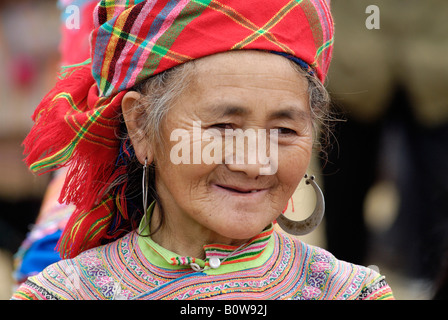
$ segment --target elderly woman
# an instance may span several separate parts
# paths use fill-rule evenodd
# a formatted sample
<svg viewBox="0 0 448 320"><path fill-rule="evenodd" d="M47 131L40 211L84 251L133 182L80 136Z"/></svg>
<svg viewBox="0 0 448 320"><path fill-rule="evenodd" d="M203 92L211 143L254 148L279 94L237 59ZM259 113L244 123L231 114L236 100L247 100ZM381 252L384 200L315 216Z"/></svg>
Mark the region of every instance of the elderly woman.
<svg viewBox="0 0 448 320"><path fill-rule="evenodd" d="M320 123L325 117L328 100L323 83L330 62L333 39L333 24L327 3L323 0L223 1L101 1L95 10L91 60L67 70L64 77L44 99L34 114L35 125L25 142L28 164L33 171L44 172L66 165L69 169L60 200L76 206L58 245L64 260L49 266L42 273L28 279L14 294L13 299L392 299L392 291L382 276L370 269L340 261L323 249L307 245L294 237L274 230L276 221L287 231L297 235L311 230L323 218L323 198L312 177L307 180L317 192L317 206L311 217L302 223L289 220L281 214L307 170Z"/></svg>

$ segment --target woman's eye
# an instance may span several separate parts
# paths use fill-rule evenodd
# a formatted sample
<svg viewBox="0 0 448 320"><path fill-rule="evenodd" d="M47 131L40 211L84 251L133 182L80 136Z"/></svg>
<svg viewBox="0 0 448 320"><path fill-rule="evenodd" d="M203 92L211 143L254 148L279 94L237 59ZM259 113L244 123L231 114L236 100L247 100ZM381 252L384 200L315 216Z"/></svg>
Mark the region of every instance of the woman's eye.
<svg viewBox="0 0 448 320"><path fill-rule="evenodd" d="M296 131L288 128L278 128L278 134L281 135L296 135L297 133Z"/></svg>
<svg viewBox="0 0 448 320"><path fill-rule="evenodd" d="M232 124L228 123L216 123L218 124L214 124L210 127L214 128L221 129L233 129Z"/></svg>

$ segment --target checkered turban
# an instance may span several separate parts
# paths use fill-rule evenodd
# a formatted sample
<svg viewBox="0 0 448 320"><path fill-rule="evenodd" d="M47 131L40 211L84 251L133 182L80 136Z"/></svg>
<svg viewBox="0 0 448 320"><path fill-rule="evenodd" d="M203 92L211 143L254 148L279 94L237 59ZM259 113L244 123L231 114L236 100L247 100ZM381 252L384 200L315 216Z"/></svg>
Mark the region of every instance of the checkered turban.
<svg viewBox="0 0 448 320"><path fill-rule="evenodd" d="M70 167L59 201L75 204L76 208L65 229L59 245L63 257L72 257L84 250L115 239L122 234L129 217L124 192L127 182L110 189L111 183L118 177L126 173L124 155L130 152L117 137L120 126L121 101L124 94L135 85L150 77L183 63L209 55L234 50L259 50L281 54L295 61L324 82L331 59L334 27L327 0L180 0L121 0L115 1L103 0L95 7L93 15L94 28L91 34L91 60L67 70L65 75L42 101L33 115L34 125L24 144L27 163L34 172L43 173L65 166Z"/></svg>
<svg viewBox="0 0 448 320"><path fill-rule="evenodd" d="M126 89L146 78L182 63L208 55L231 50L254 49L281 52L301 59L317 72L318 77L323 81L328 69L332 49L333 37L332 21L326 1L317 0L233 1L202 0L160 1L122 1L102 1L97 8L94 16L97 28L92 34L93 50L92 72L102 95L109 96Z"/></svg>

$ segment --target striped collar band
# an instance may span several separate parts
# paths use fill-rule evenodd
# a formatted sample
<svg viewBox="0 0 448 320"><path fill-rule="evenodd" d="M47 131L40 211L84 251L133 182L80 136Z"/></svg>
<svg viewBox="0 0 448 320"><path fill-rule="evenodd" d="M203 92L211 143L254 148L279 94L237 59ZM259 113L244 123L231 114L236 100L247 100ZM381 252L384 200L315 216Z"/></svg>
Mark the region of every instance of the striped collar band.
<svg viewBox="0 0 448 320"><path fill-rule="evenodd" d="M173 265L191 265L191 263L195 263L201 267L209 267L211 258L217 258L221 261L220 264L224 265L228 264L251 261L259 257L266 247L273 232L273 224L271 224L259 234L248 241L247 243L240 247L236 246L219 244L210 244L204 246L205 256L206 256L205 260L194 258L179 256L172 257L169 262Z"/></svg>

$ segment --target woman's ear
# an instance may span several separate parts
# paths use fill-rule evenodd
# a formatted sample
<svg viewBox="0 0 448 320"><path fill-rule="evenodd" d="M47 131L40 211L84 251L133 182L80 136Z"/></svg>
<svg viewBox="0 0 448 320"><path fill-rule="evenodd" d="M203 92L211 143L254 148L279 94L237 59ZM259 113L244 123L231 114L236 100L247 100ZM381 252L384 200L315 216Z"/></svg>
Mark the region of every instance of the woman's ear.
<svg viewBox="0 0 448 320"><path fill-rule="evenodd" d="M146 158L149 164L153 162L153 153L150 147L150 142L146 139L144 134L140 132L139 120L143 116L143 112L138 108L134 108L135 103L141 98L141 94L135 91L129 91L124 95L121 103L123 116L131 142L133 146L137 158L142 165L145 163Z"/></svg>

